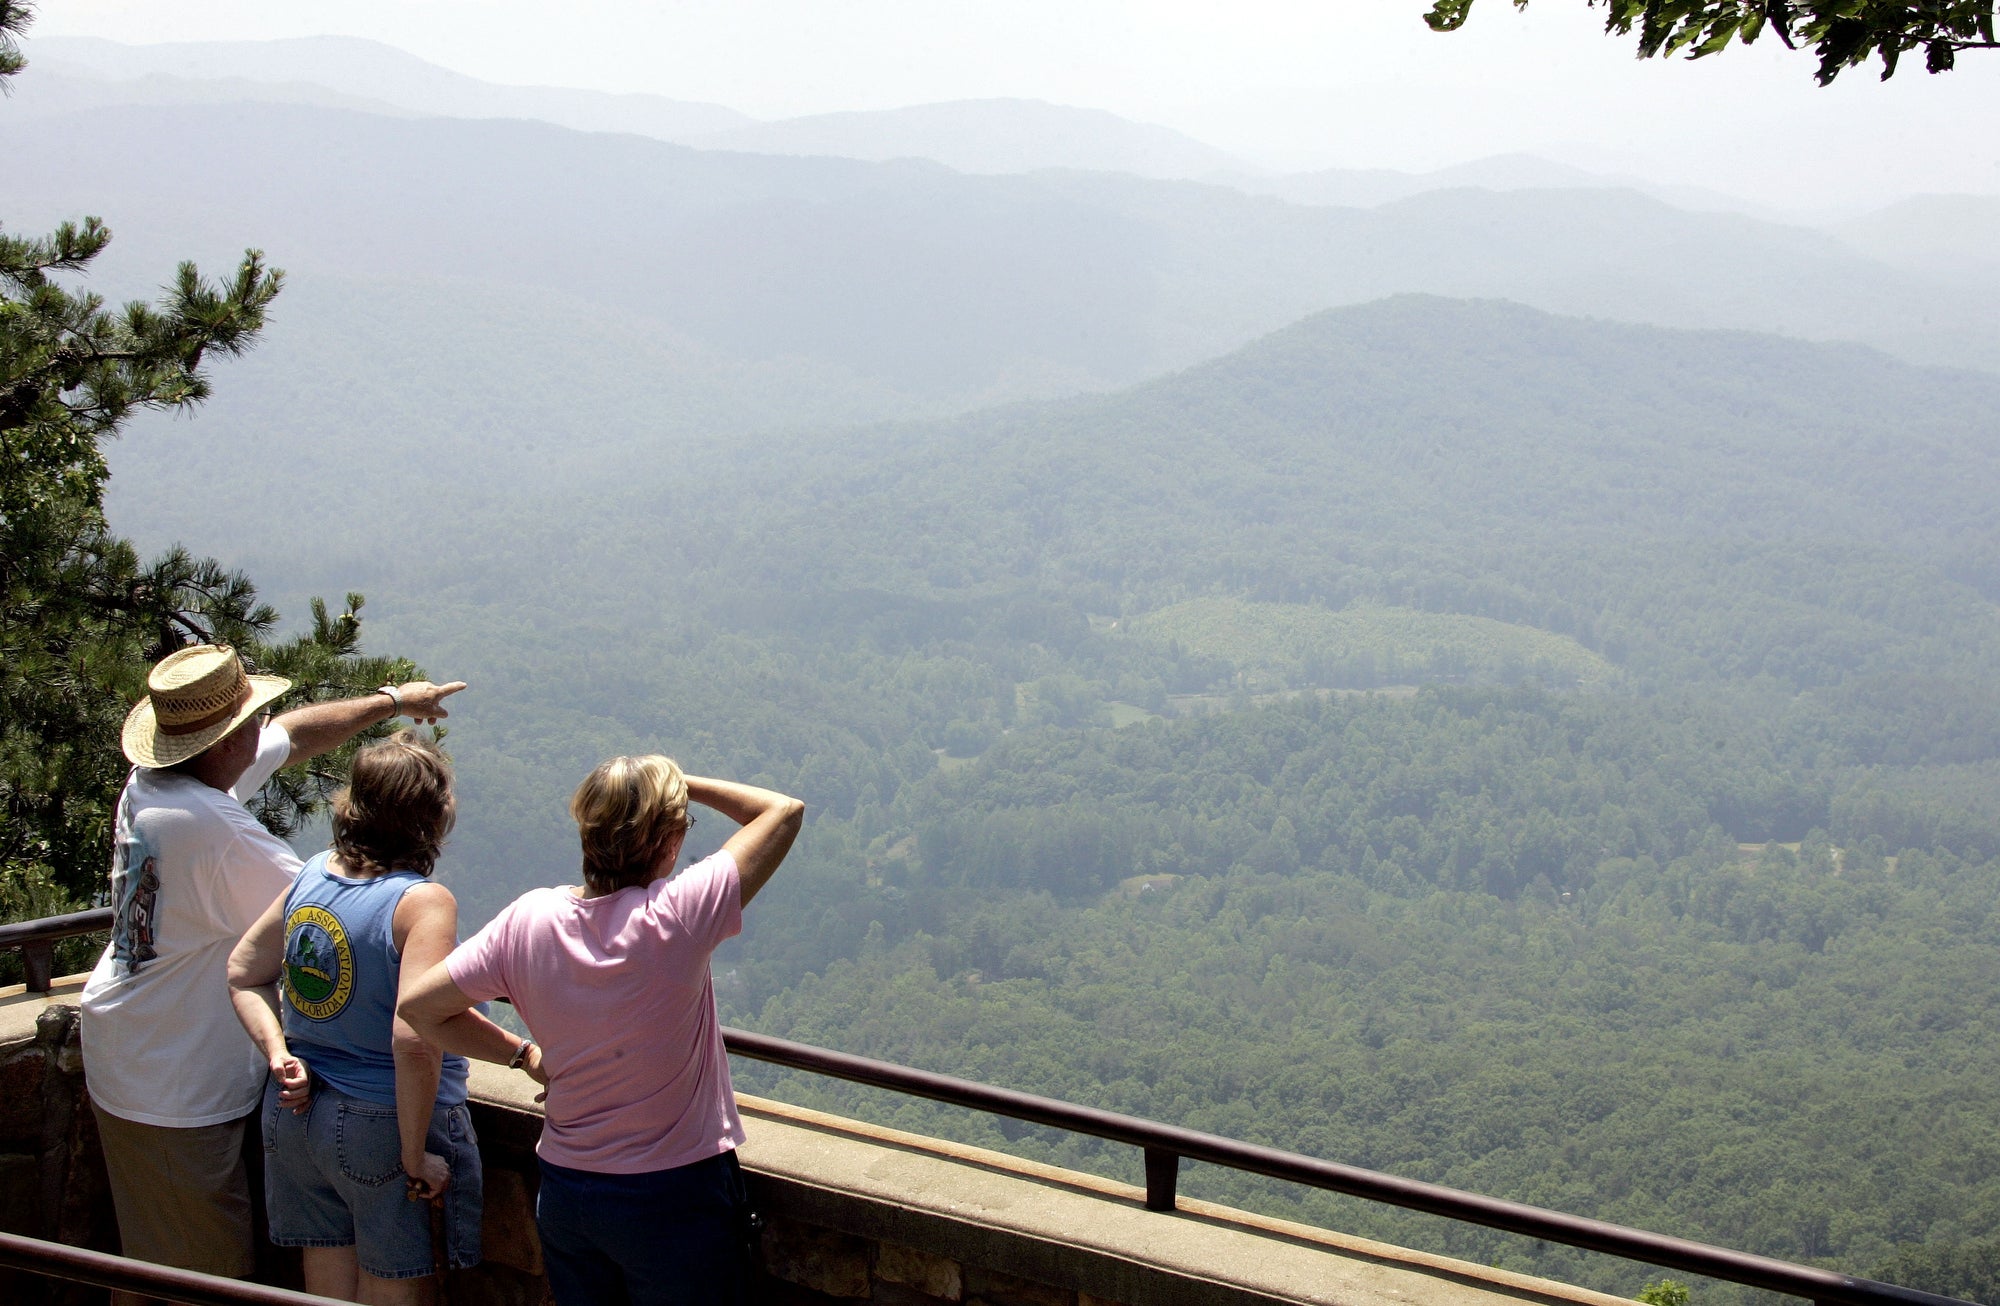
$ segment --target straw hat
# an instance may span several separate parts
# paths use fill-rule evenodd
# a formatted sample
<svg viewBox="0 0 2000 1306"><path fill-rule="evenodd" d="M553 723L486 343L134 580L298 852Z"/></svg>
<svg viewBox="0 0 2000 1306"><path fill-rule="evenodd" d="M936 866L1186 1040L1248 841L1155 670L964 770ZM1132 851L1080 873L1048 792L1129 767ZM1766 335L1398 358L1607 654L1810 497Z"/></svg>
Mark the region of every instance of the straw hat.
<svg viewBox="0 0 2000 1306"><path fill-rule="evenodd" d="M169 655L154 666L147 678L148 695L129 712L122 730L122 751L130 761L143 768L167 767L196 756L219 741L292 686L289 678L267 675L246 675L236 651L226 645L193 645Z"/></svg>

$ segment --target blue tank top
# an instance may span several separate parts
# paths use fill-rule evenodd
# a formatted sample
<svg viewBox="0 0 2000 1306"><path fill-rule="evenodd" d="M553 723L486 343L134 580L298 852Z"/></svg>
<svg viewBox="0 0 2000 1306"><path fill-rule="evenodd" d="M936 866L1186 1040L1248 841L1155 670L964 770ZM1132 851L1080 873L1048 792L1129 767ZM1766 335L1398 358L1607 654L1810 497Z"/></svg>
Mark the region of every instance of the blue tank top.
<svg viewBox="0 0 2000 1306"><path fill-rule="evenodd" d="M328 854L322 852L304 865L286 896L285 939L281 981L283 1027L290 1050L308 1065L312 1072L340 1091L382 1105L395 1106L395 1074L391 1035L401 959L393 939L393 916L403 894L426 878L413 871L395 871L363 881L337 877L327 869ZM446 1106L466 1101L467 1061L448 1054L444 1058L436 1101Z"/></svg>

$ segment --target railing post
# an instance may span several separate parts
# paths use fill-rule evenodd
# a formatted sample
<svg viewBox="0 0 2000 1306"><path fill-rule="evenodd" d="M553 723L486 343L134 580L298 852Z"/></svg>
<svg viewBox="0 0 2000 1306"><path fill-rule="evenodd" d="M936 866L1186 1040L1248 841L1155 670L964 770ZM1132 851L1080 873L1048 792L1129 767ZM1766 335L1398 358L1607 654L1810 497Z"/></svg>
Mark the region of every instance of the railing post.
<svg viewBox="0 0 2000 1306"><path fill-rule="evenodd" d="M1171 1211L1175 1209L1177 1181L1180 1157L1173 1151L1146 1146L1143 1150L1146 1182L1145 1208L1154 1211Z"/></svg>
<svg viewBox="0 0 2000 1306"><path fill-rule="evenodd" d="M53 977L54 947L51 941L32 941L21 945L20 949L25 972L25 989L31 993L46 994L51 990Z"/></svg>

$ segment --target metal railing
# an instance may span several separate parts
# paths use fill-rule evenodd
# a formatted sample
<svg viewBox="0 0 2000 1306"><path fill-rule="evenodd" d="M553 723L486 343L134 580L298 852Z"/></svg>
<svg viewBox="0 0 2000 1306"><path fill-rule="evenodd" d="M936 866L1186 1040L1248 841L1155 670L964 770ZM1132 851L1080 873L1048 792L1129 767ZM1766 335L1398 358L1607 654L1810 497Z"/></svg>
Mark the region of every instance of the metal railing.
<svg viewBox="0 0 2000 1306"><path fill-rule="evenodd" d="M0 951L17 950L21 953L26 974L25 987L31 993L48 993L53 981L54 944L62 939L111 930L113 922L113 911L105 907L23 922L0 925Z"/></svg>
<svg viewBox="0 0 2000 1306"><path fill-rule="evenodd" d="M1183 1160L1204 1162L1561 1244L1830 1304L1849 1306L1966 1306L1957 1299L1399 1177L1058 1100L727 1027L723 1041L731 1054L1139 1147L1143 1155L1146 1208L1157 1211L1175 1210L1179 1169ZM109 927L109 911L101 910L0 927L0 947L50 946L55 939ZM309 1301L295 1295L282 1298L185 1298L191 1301ZM31 979L30 990L47 992L50 978L44 975L39 990Z"/></svg>
<svg viewBox="0 0 2000 1306"><path fill-rule="evenodd" d="M1147 1209L1174 1210L1181 1159L1200 1161L1562 1244L1826 1303L1854 1306L1966 1306L1952 1298L1403 1178L1124 1115L736 1029L723 1030L727 1050L741 1056L1128 1144L1143 1149Z"/></svg>
<svg viewBox="0 0 2000 1306"><path fill-rule="evenodd" d="M334 1299L159 1265L14 1234L0 1233L0 1265L46 1277L200 1306L325 1306Z"/></svg>

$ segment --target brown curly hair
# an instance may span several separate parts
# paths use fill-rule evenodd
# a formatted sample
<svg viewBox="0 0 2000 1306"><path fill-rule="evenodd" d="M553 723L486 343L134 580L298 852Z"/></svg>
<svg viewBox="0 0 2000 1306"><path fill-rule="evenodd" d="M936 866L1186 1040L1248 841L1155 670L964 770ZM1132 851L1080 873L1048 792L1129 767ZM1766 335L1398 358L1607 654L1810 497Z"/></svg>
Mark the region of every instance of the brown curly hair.
<svg viewBox="0 0 2000 1306"><path fill-rule="evenodd" d="M378 874L407 869L427 876L432 872L443 844L456 819L452 766L434 742L405 727L386 739L360 749L355 756L348 783L332 800L332 843L341 862L354 871Z"/></svg>

